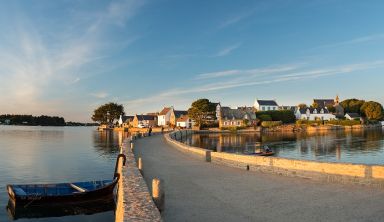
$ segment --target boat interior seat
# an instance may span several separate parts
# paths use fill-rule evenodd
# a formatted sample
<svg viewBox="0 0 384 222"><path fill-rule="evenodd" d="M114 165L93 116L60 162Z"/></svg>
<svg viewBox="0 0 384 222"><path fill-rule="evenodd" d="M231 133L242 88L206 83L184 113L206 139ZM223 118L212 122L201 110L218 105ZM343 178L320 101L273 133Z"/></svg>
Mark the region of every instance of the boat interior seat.
<svg viewBox="0 0 384 222"><path fill-rule="evenodd" d="M85 189L74 184L70 183L70 185L73 189L78 190L76 191L83 193L81 192L85 192L88 190L86 189Z"/></svg>

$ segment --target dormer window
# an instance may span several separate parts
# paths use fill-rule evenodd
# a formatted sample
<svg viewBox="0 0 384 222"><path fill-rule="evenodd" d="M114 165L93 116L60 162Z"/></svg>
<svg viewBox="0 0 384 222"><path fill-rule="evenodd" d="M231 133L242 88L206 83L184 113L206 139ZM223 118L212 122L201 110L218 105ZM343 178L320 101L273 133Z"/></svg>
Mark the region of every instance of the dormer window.
<svg viewBox="0 0 384 222"><path fill-rule="evenodd" d="M317 109L314 109L313 113L316 114L317 114Z"/></svg>
<svg viewBox="0 0 384 222"><path fill-rule="evenodd" d="M323 114L324 114L324 109L321 109L320 113Z"/></svg>

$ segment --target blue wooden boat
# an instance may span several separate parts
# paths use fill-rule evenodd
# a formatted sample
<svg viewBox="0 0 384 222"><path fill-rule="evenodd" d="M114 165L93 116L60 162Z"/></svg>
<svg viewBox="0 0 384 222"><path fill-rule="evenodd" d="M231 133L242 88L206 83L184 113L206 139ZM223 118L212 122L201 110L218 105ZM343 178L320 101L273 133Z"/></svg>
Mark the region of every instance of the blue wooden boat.
<svg viewBox="0 0 384 222"><path fill-rule="evenodd" d="M83 182L48 184L35 184L13 185L7 185L7 190L10 200L14 202L15 206L21 206L56 204L83 202L90 201L108 196L113 195L114 189L119 180L120 176L117 172L117 168L120 158L124 159L123 165L125 165L126 158L124 154L119 154L116 161L115 172L112 180L103 180Z"/></svg>

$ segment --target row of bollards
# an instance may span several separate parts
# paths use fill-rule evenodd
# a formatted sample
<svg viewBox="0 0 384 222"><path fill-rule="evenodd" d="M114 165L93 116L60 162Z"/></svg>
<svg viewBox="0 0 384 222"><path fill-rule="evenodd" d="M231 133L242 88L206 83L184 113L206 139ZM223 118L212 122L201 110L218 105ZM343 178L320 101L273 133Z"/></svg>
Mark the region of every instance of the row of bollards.
<svg viewBox="0 0 384 222"><path fill-rule="evenodd" d="M160 212L163 212L165 204L165 197L164 186L163 188L164 181L158 178L154 178L153 180L152 178L152 198L156 206ZM141 136L145 137L145 134L141 135L139 133L139 137L137 137L137 134L131 136L130 145L131 152L134 154L134 140L141 137ZM143 177L144 175L143 166L143 162L141 157L137 157L137 166Z"/></svg>

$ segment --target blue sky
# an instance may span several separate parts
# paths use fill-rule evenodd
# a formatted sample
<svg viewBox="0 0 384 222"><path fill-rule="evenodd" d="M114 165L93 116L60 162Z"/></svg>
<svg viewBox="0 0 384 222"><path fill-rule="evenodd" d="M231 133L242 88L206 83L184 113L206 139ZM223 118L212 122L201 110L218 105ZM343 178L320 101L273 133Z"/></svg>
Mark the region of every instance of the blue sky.
<svg viewBox="0 0 384 222"><path fill-rule="evenodd" d="M0 113L63 115L67 121L89 121L93 110L99 105L111 101L123 104L128 115L158 111L164 106L172 105L177 109L187 109L193 100L204 97L231 106L253 105L254 99L276 99L280 105L296 105L302 102L310 104L313 98L333 98L338 94L343 99L354 97L384 103L383 92L384 72L384 1L341 1L333 0L305 1L285 0L277 1L175 0L117 0L113 1L57 0L1 1L0 19Z"/></svg>

